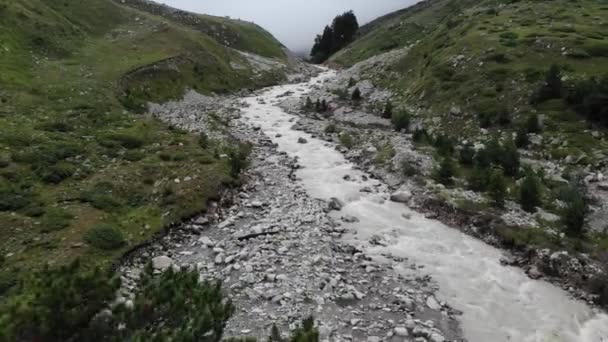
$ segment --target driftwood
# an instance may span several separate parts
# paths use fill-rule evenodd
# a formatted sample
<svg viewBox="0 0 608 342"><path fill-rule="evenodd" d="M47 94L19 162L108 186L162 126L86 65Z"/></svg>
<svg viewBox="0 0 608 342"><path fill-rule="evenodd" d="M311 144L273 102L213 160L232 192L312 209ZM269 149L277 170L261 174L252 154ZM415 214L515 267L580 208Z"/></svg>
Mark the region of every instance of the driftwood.
<svg viewBox="0 0 608 342"><path fill-rule="evenodd" d="M238 237L237 239L240 241L248 240L254 238L262 236L266 236L275 235L281 233L278 231L267 231L269 232L265 232L249 234L242 236Z"/></svg>

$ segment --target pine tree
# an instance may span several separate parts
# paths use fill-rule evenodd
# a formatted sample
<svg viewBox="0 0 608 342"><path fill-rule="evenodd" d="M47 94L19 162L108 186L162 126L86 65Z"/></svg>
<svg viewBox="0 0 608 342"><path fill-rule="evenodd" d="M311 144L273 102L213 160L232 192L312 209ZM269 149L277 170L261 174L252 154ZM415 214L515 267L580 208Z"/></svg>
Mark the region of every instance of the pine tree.
<svg viewBox="0 0 608 342"><path fill-rule="evenodd" d="M317 112L321 112L322 110L321 103L320 99L317 99L315 103L315 111Z"/></svg>
<svg viewBox="0 0 608 342"><path fill-rule="evenodd" d="M467 178L468 189L473 191L480 192L484 192L488 187L490 180L490 169L486 168L481 168L476 166L472 171Z"/></svg>
<svg viewBox="0 0 608 342"><path fill-rule="evenodd" d="M566 234L573 237L581 237L584 233L585 218L588 211L588 206L585 198L580 194L584 191L575 187L569 187L562 193L561 200L565 203L565 207L561 210L561 220L566 229Z"/></svg>
<svg viewBox="0 0 608 342"><path fill-rule="evenodd" d="M461 164L469 166L473 164L475 154L475 150L473 145L471 144L473 143L468 143L464 145L460 151L459 156L459 160Z"/></svg>
<svg viewBox="0 0 608 342"><path fill-rule="evenodd" d="M361 92L359 88L355 88L353 92L351 97L353 101L360 101L362 98Z"/></svg>
<svg viewBox="0 0 608 342"><path fill-rule="evenodd" d="M389 99L388 101L387 99L382 115L382 118L389 119L392 117L393 111L393 106Z"/></svg>
<svg viewBox="0 0 608 342"><path fill-rule="evenodd" d="M502 149L502 154L500 159L500 163L504 170L505 174L512 177L516 176L519 172L520 164L520 158L519 153L513 141L508 141Z"/></svg>
<svg viewBox="0 0 608 342"><path fill-rule="evenodd" d="M435 178L438 182L447 186L450 186L454 184L453 178L455 174L455 167L453 162L450 157L445 157L440 164L438 168L435 173Z"/></svg>
<svg viewBox="0 0 608 342"><path fill-rule="evenodd" d="M324 98L321 102L321 112L326 113L328 109L328 105L326 100Z"/></svg>
<svg viewBox="0 0 608 342"><path fill-rule="evenodd" d="M309 111L313 109L313 105L312 101L310 97L307 97L306 100L305 104L305 108L308 112Z"/></svg>
<svg viewBox="0 0 608 342"><path fill-rule="evenodd" d="M526 127L527 133L538 133L541 131L540 122L539 118L537 114L531 114L526 121Z"/></svg>
<svg viewBox="0 0 608 342"><path fill-rule="evenodd" d="M494 206L500 208L504 207L505 200L507 189L505 179L502 170L496 169L491 172L489 179L488 188L488 193L492 201Z"/></svg>
<svg viewBox="0 0 608 342"><path fill-rule="evenodd" d="M518 148L527 148L530 142L528 137L528 133L523 129L519 129L516 134L515 143Z"/></svg>
<svg viewBox="0 0 608 342"><path fill-rule="evenodd" d="M542 205L541 198L541 191L539 182L536 176L530 171L528 171L526 176L523 181L520 187L519 198L519 202L521 205L523 210L532 213L536 212L536 207Z"/></svg>
<svg viewBox="0 0 608 342"><path fill-rule="evenodd" d="M393 113L391 120L392 123L394 127L397 131L406 130L409 128L410 120L410 115L408 112L404 111L399 111L401 112Z"/></svg>

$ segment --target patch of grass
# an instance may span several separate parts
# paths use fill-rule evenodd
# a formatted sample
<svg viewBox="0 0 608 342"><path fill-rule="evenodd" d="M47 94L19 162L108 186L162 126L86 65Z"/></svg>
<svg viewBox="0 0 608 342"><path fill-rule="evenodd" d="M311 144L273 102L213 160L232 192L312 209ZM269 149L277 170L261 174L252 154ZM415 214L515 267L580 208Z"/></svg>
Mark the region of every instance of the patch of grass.
<svg viewBox="0 0 608 342"><path fill-rule="evenodd" d="M60 230L65 228L69 226L74 217L70 212L64 209L60 208L49 208L46 212L42 218L41 228L42 232L52 232Z"/></svg>
<svg viewBox="0 0 608 342"><path fill-rule="evenodd" d="M123 234L120 230L110 225L101 224L93 227L85 234L84 238L87 243L96 248L104 250L110 250L117 249L121 247L126 244Z"/></svg>

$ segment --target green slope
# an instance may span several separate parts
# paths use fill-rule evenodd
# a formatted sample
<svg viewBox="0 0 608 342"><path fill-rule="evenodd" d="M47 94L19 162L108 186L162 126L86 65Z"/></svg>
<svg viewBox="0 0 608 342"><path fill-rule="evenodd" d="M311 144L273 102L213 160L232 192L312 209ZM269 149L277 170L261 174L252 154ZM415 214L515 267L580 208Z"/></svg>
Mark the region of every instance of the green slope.
<svg viewBox="0 0 608 342"><path fill-rule="evenodd" d="M0 257L0 294L22 275L47 262L58 265L80 256L89 263L107 265L126 250L148 239L168 224L203 210L208 200L217 197L222 185L233 182L227 161L217 157L231 147L217 141L204 148L199 145L198 138L135 112L141 112L146 101L160 101L180 97L186 88L193 88L203 93L228 92L272 84L284 76L277 72L255 77L249 68L232 69L231 63L248 66L248 61L237 51L185 23L126 6L110 0L17 0L0 0ZM122 231L126 244L121 248L109 251L93 248L84 243L86 231L99 224L108 224ZM283 48L264 31L249 24L220 19L226 24L251 33L252 41L242 34L242 45L250 44L255 48L262 39L262 49L274 54ZM191 177L191 181L178 183L173 180Z"/></svg>
<svg viewBox="0 0 608 342"><path fill-rule="evenodd" d="M420 114L429 117L441 117L441 123L448 125L457 124L464 129L458 132L464 136L480 134L478 115L507 107L515 125L497 128L507 130L524 121L531 111L536 110L547 116L546 122L549 130L563 135L572 143L567 151L548 151L558 157L573 153L593 155L600 146L587 135L582 137L580 132L588 128L586 122L560 101L550 101L536 108L530 105L530 97L544 83L544 76L552 63L561 66L565 79L573 80L608 74L608 2L595 0L511 1L430 0L380 19L362 28L362 35L352 44L332 57L332 62L347 66L393 49L412 46L406 55L388 65L384 71L369 76L379 84L395 91L397 102L424 107ZM459 107L465 113L459 116L439 115L450 111L452 107Z"/></svg>

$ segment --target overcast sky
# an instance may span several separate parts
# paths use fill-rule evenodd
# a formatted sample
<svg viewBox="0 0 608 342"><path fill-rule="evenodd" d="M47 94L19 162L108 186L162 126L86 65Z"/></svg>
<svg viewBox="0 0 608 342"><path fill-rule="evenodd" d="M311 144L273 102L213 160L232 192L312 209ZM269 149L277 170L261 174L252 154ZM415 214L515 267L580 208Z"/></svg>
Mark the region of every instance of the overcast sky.
<svg viewBox="0 0 608 342"><path fill-rule="evenodd" d="M229 16L255 22L268 30L283 43L292 50L296 52L308 52L316 35L321 32L324 26L330 23L335 16L351 9L355 11L360 23L363 24L377 17L398 9L404 8L417 2L417 0L156 0L170 6L194 12L211 14L221 16Z"/></svg>

